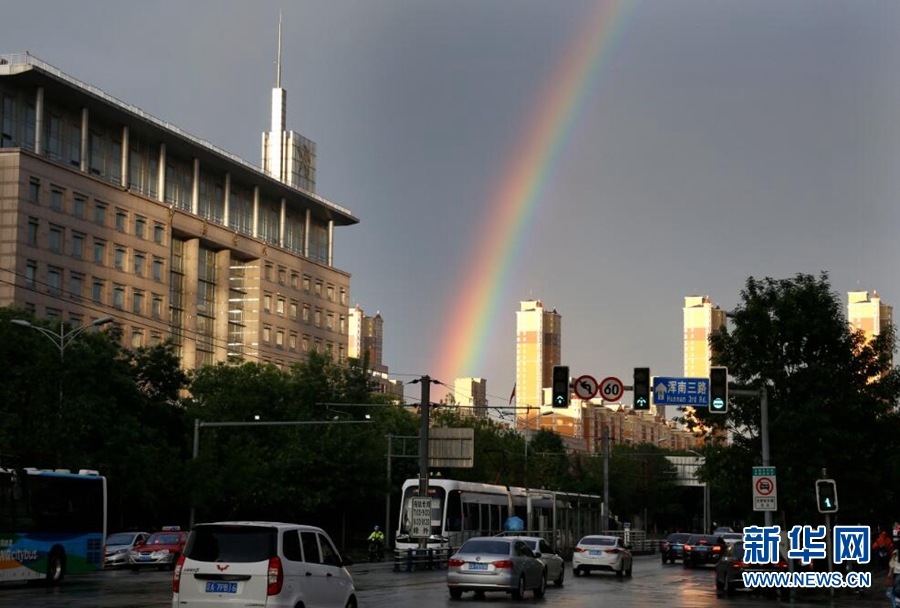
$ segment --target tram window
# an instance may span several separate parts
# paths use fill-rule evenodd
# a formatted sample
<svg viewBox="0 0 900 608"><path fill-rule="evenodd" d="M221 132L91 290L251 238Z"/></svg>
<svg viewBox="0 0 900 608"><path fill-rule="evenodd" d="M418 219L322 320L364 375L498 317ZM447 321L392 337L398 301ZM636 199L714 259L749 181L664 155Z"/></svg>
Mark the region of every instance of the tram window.
<svg viewBox="0 0 900 608"><path fill-rule="evenodd" d="M462 530L461 509L461 503L460 492L454 491L449 494L447 508L446 531L458 531Z"/></svg>
<svg viewBox="0 0 900 608"><path fill-rule="evenodd" d="M463 503L463 508L464 528L467 530L477 530L480 528L479 505L471 503Z"/></svg>

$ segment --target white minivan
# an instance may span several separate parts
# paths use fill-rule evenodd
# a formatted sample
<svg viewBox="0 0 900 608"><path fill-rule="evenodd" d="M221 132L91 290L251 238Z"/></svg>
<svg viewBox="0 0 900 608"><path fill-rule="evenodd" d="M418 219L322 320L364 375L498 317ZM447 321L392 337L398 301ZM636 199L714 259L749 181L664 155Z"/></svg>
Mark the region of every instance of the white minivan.
<svg viewBox="0 0 900 608"><path fill-rule="evenodd" d="M274 608L356 608L357 600L352 578L329 536L321 528L287 523L237 521L199 524L194 527L174 571L172 608L206 608L250 606Z"/></svg>

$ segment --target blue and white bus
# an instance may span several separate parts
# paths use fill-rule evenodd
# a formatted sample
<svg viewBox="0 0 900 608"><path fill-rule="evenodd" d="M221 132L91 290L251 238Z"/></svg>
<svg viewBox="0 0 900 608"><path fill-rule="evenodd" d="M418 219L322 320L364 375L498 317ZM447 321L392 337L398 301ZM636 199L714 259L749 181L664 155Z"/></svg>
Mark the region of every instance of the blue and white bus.
<svg viewBox="0 0 900 608"><path fill-rule="evenodd" d="M61 582L67 573L75 574L99 570L103 567L107 512L107 494L106 479L95 471L81 470L77 474L62 470L14 469L0 468L0 582L42 579L53 585Z"/></svg>

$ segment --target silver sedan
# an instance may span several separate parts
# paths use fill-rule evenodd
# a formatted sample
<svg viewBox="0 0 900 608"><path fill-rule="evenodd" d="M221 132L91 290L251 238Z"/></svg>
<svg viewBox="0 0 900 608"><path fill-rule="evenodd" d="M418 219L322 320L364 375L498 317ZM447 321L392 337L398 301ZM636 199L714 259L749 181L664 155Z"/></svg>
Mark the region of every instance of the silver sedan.
<svg viewBox="0 0 900 608"><path fill-rule="evenodd" d="M536 599L544 596L548 577L546 565L535 557L534 553L523 540L501 537L480 537L467 540L448 561L447 581L449 592L452 598L459 599L465 591L472 591L481 596L488 591L499 591L510 593L514 599L521 599L527 590L532 590Z"/></svg>
<svg viewBox="0 0 900 608"><path fill-rule="evenodd" d="M555 586L560 587L564 585L565 571L565 563L562 557L553 551L549 543L544 539L540 537L522 536L509 536L505 538L520 540L524 541L539 560L545 564L547 571L547 576L548 580L553 582Z"/></svg>

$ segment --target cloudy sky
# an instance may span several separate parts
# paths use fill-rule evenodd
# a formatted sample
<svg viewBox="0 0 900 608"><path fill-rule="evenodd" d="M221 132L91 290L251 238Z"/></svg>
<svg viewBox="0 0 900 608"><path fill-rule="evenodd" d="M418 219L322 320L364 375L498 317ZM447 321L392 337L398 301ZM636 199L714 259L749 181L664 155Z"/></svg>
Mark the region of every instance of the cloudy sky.
<svg viewBox="0 0 900 608"><path fill-rule="evenodd" d="M361 224L336 231L335 264L352 273L351 300L370 314L380 311L385 321L384 361L403 381L425 373L452 385L454 376L486 376L492 404L505 405L515 378L515 312L521 299L537 298L563 315L563 361L574 375L617 376L629 383L633 366L649 366L655 375L682 375L682 297L707 294L726 310L736 305L746 278L828 272L835 291L876 290L886 302L900 307L897 195L900 191L900 3L881 0L654 0L613 2L580 0L314 0L294 1L166 0L61 2L0 0L0 52L24 51L258 165L261 131L268 129L279 9L285 26L283 85L288 91L287 125L318 143L318 193L358 215Z"/></svg>

